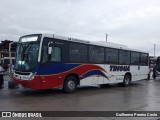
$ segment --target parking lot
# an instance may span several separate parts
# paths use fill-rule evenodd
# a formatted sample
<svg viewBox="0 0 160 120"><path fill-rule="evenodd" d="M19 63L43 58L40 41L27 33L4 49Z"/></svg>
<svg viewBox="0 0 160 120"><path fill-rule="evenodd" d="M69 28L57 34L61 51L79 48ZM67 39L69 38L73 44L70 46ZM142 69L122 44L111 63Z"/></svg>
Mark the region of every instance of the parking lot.
<svg viewBox="0 0 160 120"><path fill-rule="evenodd" d="M103 88L97 87L99 86L82 87L78 89L76 93L70 94L64 94L60 89L46 90L41 90L41 91L26 89L21 87L21 86L17 89L8 89L7 83L8 83L9 78L5 76L5 87L4 89L0 91L0 111L160 111L160 79L152 80L144 80L133 83L130 86L126 87L122 87L118 85L109 85ZM105 118L93 118L94 119L107 119ZM146 118L153 120L158 118ZM111 120L118 118L107 118ZM71 119L69 118L58 118L61 119ZM78 119L85 119L83 118L75 118ZM52 118L50 119L54 119L56 118ZM87 118L87 119L91 119L91 118Z"/></svg>

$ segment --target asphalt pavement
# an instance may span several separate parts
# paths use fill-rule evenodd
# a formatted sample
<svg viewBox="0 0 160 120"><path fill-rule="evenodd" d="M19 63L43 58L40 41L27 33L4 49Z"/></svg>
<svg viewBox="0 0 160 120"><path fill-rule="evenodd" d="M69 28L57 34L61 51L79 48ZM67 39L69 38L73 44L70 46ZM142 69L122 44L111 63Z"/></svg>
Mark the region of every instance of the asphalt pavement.
<svg viewBox="0 0 160 120"><path fill-rule="evenodd" d="M8 76L4 76L5 82L4 89L0 91L0 111L160 111L160 78L148 80L142 80L137 82L131 83L131 85L127 87L122 87L116 84L112 85L108 85L102 88L98 86L94 86L80 87L75 93L71 94L64 94L61 89L43 90L33 90L24 88L20 86L18 89L8 89L8 81L10 80ZM151 120L155 120L159 119L154 117L150 117L130 118L123 117L117 118L96 117L92 118L88 117L87 118L81 117L62 117L54 118L56 117L50 118L49 117L45 119L55 120L56 119L69 120L73 119L80 120L85 119L90 120L107 120L105 119L114 120L128 120L132 119L136 120L137 119L144 120L148 119Z"/></svg>

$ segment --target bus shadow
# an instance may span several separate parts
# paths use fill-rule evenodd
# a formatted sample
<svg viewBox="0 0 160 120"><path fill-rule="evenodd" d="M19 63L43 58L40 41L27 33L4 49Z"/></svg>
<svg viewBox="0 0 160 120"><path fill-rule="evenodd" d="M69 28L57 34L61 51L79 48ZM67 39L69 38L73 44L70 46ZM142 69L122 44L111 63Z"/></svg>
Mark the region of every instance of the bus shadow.
<svg viewBox="0 0 160 120"><path fill-rule="evenodd" d="M63 92L59 89L53 89L39 90L27 90L29 89L24 90L26 89L22 90L24 89L18 91L18 92L26 96L26 95L29 96L41 97L46 96L53 95L54 93L54 95L62 93Z"/></svg>
<svg viewBox="0 0 160 120"><path fill-rule="evenodd" d="M141 84L137 83L132 83L128 86L124 87L123 85L119 84L106 84L98 86L89 86L79 87L77 91L77 92L81 93L82 92L87 92L98 91L96 92L100 91L100 92L104 90L106 91L107 90L116 90L114 89L118 90L123 89L121 90L126 89L124 90L129 89L133 87L133 88L136 87L134 88L141 86Z"/></svg>
<svg viewBox="0 0 160 120"><path fill-rule="evenodd" d="M134 87L140 86L142 84L136 83L131 83L129 86L125 87L122 86L118 84L108 84L101 86L97 85L93 86L86 86L78 87L77 91L76 92L71 94L71 95L74 94L74 95L78 93L80 94L86 92L86 93L89 92L96 94L97 93L98 95L98 93L103 91L106 90L113 90L118 89L118 90L122 89L123 90L122 88L127 89ZM17 91L22 95L27 96L41 97L46 96L50 96L52 95L57 96L62 94L67 95L69 94L65 94L61 89L55 89L39 90L23 89L21 89Z"/></svg>

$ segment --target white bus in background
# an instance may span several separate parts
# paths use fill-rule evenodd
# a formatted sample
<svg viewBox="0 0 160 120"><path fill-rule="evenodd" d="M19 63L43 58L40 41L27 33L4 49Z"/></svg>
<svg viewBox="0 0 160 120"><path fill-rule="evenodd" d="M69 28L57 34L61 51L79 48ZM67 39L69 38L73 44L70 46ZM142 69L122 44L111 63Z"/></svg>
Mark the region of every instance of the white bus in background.
<svg viewBox="0 0 160 120"><path fill-rule="evenodd" d="M115 83L121 83L125 86L128 86L132 81L136 81L148 78L149 68L149 54L143 51L127 48L126 46L104 42L94 42L56 35L54 34L33 34L20 37L19 42L17 46L14 77L14 82L22 85L22 86L34 89L50 89L54 88L61 87L65 93L70 93L75 92L78 86L89 85L99 85Z"/></svg>

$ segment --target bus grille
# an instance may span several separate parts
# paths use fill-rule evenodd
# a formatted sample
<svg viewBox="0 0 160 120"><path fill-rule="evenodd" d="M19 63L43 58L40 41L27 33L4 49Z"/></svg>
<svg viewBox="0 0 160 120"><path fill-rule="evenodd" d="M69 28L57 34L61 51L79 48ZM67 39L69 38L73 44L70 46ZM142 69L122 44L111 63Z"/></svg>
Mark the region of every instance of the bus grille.
<svg viewBox="0 0 160 120"><path fill-rule="evenodd" d="M15 71L16 74L23 75L29 75L31 73L29 72L25 72Z"/></svg>

